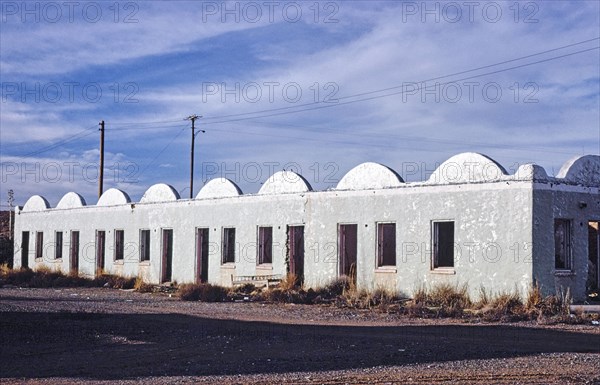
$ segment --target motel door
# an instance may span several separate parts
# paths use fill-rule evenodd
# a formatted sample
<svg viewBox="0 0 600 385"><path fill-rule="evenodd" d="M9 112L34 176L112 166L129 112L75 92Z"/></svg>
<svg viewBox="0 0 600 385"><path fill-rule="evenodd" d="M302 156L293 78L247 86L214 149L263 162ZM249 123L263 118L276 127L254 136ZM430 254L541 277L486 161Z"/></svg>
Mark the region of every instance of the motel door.
<svg viewBox="0 0 600 385"><path fill-rule="evenodd" d="M304 226L288 226L288 256L289 262L288 273L296 275L299 284L303 283L304 277Z"/></svg>
<svg viewBox="0 0 600 385"><path fill-rule="evenodd" d="M339 255L339 276L348 276L355 285L357 273L356 269L357 261L357 224L339 224L339 245L338 249Z"/></svg>
<svg viewBox="0 0 600 385"><path fill-rule="evenodd" d="M209 239L209 228L198 228L196 235L196 283L204 283L208 281L208 269Z"/></svg>
<svg viewBox="0 0 600 385"><path fill-rule="evenodd" d="M96 234L96 275L99 276L102 274L104 268L105 252L105 231L97 231Z"/></svg>
<svg viewBox="0 0 600 385"><path fill-rule="evenodd" d="M71 231L70 248L70 270L71 274L78 274L79 262L79 231Z"/></svg>
<svg viewBox="0 0 600 385"><path fill-rule="evenodd" d="M167 282L171 282L172 278L173 249L173 229L162 229L162 276L161 283Z"/></svg>

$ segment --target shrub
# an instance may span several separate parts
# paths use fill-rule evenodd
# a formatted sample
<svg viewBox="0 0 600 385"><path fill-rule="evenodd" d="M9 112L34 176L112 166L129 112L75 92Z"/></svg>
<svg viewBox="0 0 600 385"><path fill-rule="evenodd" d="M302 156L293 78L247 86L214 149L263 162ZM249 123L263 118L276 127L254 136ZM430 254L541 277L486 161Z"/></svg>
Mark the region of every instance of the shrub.
<svg viewBox="0 0 600 385"><path fill-rule="evenodd" d="M75 273L71 273L67 275L59 271L53 271L47 267L43 266L34 271L30 269L8 269L4 268L0 269L0 279L4 284L8 284L25 287L36 288L65 287L100 287L104 286L113 288L124 289L132 289L135 284L135 279L104 274L98 277L92 279L81 277Z"/></svg>
<svg viewBox="0 0 600 385"><path fill-rule="evenodd" d="M429 305L435 307L439 307L438 314L442 316L461 317L463 314L464 309L470 307L472 303L469 297L466 284L460 287L444 283L436 285L429 291L428 298Z"/></svg>
<svg viewBox="0 0 600 385"><path fill-rule="evenodd" d="M484 307L483 312L483 319L489 321L514 321L528 318L528 314L526 312L520 296L518 292L515 291L511 293L502 293L489 300L489 304Z"/></svg>
<svg viewBox="0 0 600 385"><path fill-rule="evenodd" d="M143 293L148 293L153 291L153 285L152 285L145 283L141 277L136 277L133 289L138 292Z"/></svg>
<svg viewBox="0 0 600 385"><path fill-rule="evenodd" d="M255 285L251 283L246 283L232 289L233 294L243 294L248 295L254 293L257 289Z"/></svg>
<svg viewBox="0 0 600 385"><path fill-rule="evenodd" d="M389 306L399 301L401 297L396 293L394 293L384 288L378 288L373 291L350 289L345 291L339 298L338 305L345 307L360 309L366 309L377 308L380 310L385 311L389 310Z"/></svg>
<svg viewBox="0 0 600 385"><path fill-rule="evenodd" d="M537 317L538 321L542 321L547 317L553 317L558 321L565 321L572 322L570 315L570 306L572 302L572 299L569 288L565 291L561 290L555 295L549 295L544 297L539 286L535 285L530 290L528 294L528 298L525 304L525 308L529 313L531 318Z"/></svg>
<svg viewBox="0 0 600 385"><path fill-rule="evenodd" d="M200 284L184 284L179 286L177 293L182 300L189 301L216 302L222 302L228 300L228 289L221 286L204 283Z"/></svg>
<svg viewBox="0 0 600 385"><path fill-rule="evenodd" d="M300 287L301 287L301 283L298 277L294 274L292 274L288 273L281 281L277 287L284 291L288 291L296 289Z"/></svg>
<svg viewBox="0 0 600 385"><path fill-rule="evenodd" d="M424 285L417 287L414 292L412 302L406 305L405 311L410 315L415 316L426 316L431 315L445 317L463 317L464 310L473 305L468 294L468 289L467 285L459 286L446 283L440 283L429 288Z"/></svg>
<svg viewBox="0 0 600 385"><path fill-rule="evenodd" d="M316 293L322 297L331 299L342 295L346 292L351 290L351 283L349 277L343 276L332 281L322 288L317 289Z"/></svg>
<svg viewBox="0 0 600 385"><path fill-rule="evenodd" d="M32 270L23 268L17 269L3 269L1 273L1 278L4 284L9 284L17 286L24 286L28 284L31 280L35 274Z"/></svg>
<svg viewBox="0 0 600 385"><path fill-rule="evenodd" d="M116 276L116 275L103 274L93 279L94 286L114 288L117 289L134 289L136 282L137 278Z"/></svg>

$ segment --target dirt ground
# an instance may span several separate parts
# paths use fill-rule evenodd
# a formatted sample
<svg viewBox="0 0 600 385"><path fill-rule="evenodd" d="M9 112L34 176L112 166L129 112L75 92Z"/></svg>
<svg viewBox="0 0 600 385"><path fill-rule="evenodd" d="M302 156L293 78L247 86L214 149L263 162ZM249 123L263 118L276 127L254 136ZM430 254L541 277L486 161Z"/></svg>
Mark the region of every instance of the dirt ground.
<svg viewBox="0 0 600 385"><path fill-rule="evenodd" d="M132 383L169 384L174 383L275 384L389 384L393 383L414 384L448 383L469 384L554 384L577 383L600 384L600 327L591 325L538 325L533 322L506 324L465 323L459 320L420 320L398 315L321 306L248 303L210 303L183 302L169 296L108 289L33 289L1 288L0 293L0 383L40 383L57 384L78 382L127 384Z"/></svg>

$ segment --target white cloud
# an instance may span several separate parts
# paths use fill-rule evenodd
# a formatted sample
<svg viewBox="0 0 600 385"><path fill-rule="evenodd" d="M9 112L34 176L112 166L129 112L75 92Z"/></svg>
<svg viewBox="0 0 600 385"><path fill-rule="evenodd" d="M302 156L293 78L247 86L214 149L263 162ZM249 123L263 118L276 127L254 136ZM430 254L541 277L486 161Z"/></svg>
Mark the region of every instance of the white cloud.
<svg viewBox="0 0 600 385"><path fill-rule="evenodd" d="M423 104L420 94L391 96L323 109L217 124L210 117L292 107L314 101L314 83L319 83L322 99L326 82L338 85L336 97L359 94L484 66L600 36L597 2L538 2L537 23L515 22L508 3L499 3L505 12L500 23L488 23L478 14L474 23L422 22L420 16L404 18L402 6L395 3L339 2L338 23L327 25L323 23L222 23L216 18L205 24L198 20L197 5L172 6L167 2L147 2L140 11L138 24L106 24L40 25L26 33L21 29L3 29L2 43L2 74L26 79L60 73L68 76L81 76L82 82L95 80L109 68L129 73L142 72L138 105L82 103L40 104L2 103L2 143L52 142L65 139L106 117L111 149L144 170L137 183L114 182L133 196L156 182L166 182L182 189L187 186L189 131L175 138L189 123L182 118L194 112L206 116L197 123L208 132L197 139L198 182L207 166L218 166L218 173L226 172L248 192L256 192L273 164L281 167L296 161L315 188L328 188L348 170L362 161L379 161L403 172L409 162L427 170L459 151L485 152L508 167L515 162L535 161L547 167L549 173L575 154L598 151L598 67L598 50L472 79L478 86L472 103L465 94L469 89L462 84L463 97L455 104L442 97L438 103L430 93ZM263 98L258 102L223 103L219 94L202 98L202 85L206 82L224 82L229 86L254 82L262 86ZM265 83L299 84L304 98L292 104L277 93L273 102L267 100ZM597 41L501 66L505 68L599 45ZM502 99L494 103L486 100L481 88L492 83L501 87ZM97 154L87 141L77 154L91 162ZM224 48L218 44L231 45L240 57L233 58L216 55ZM178 60L174 52L194 53L194 63ZM138 59L157 58L152 68L140 69ZM243 173L256 164L260 164L261 179ZM216 57L198 53L203 43L209 44ZM493 71L496 67L451 77L455 79ZM151 125L118 125L122 122L168 122ZM296 45L279 39L289 35L294 42L307 40ZM524 84L533 83L537 88L532 95ZM523 103L527 95L539 100L535 103ZM68 159L70 153L56 156Z"/></svg>

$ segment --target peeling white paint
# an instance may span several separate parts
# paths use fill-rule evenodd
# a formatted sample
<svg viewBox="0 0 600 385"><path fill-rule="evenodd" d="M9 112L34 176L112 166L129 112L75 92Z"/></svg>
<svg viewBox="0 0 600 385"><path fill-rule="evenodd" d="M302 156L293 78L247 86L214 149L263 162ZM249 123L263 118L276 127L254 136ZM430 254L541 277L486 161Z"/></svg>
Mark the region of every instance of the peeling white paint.
<svg viewBox="0 0 600 385"><path fill-rule="evenodd" d="M42 196L32 196L15 218L15 267L21 264L20 248L22 232L44 232L49 245L43 260L34 261L30 256L30 267L45 266L69 272L69 259L53 260L52 233L79 230L81 244L79 270L83 275L93 275L95 271L94 249L96 230L106 231L106 253L104 269L110 273L134 276L142 275L151 282L159 282L161 274L161 229L173 229L173 279L181 283L195 281L196 228L208 228L210 244L208 274L210 283L230 285L231 275L253 275L265 269L256 264L258 226L273 226L273 262L269 269L274 274L286 274L287 225L305 225L305 284L310 287L324 284L338 276L338 227L339 223L356 224L358 229L357 264L358 287L372 289L382 284L409 295L421 284L432 285L438 283L467 284L472 295L477 296L481 286L492 292L510 291L519 287L523 296L535 280L548 294L560 287L570 287L575 299L583 297L587 267L587 220L600 220L600 156L581 157L567 164L555 179L548 176L543 168L533 165L521 166L514 175L507 175L502 166L481 154L467 153L452 157L440 167L427 182L404 183L391 169L372 163L360 165L345 176L336 190L313 192L304 178L290 171L278 172L267 180L258 194L244 196L230 180L218 179L208 182L193 200L180 200L176 190L165 184L157 184L147 190L139 205L131 202L126 193L116 189L107 190L95 206L87 206L77 193L67 193L54 210ZM432 224L436 220L451 220L455 222L455 242L458 246L454 274L441 274L431 270ZM573 221L573 275L561 276L554 275L553 222L555 218L567 218ZM396 222L396 267L391 273L377 269L377 222ZM236 227L236 263L226 268L221 265L221 240L223 227ZM139 229L151 229L150 262L139 263ZM116 229L125 231L125 259L115 263L113 256ZM34 236L30 236L29 251L35 250Z"/></svg>

